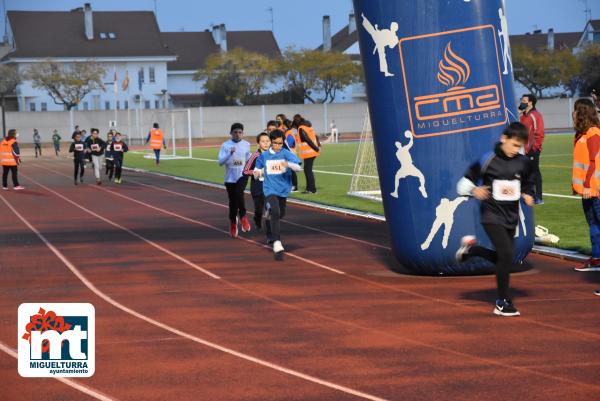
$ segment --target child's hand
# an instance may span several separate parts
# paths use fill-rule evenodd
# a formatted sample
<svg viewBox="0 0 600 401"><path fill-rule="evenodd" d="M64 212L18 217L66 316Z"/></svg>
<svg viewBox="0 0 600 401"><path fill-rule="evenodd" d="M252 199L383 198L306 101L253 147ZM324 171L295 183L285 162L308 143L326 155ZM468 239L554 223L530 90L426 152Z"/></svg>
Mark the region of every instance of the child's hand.
<svg viewBox="0 0 600 401"><path fill-rule="evenodd" d="M527 206L532 206L535 204L534 199L531 195L523 194L522 197L524 200Z"/></svg>
<svg viewBox="0 0 600 401"><path fill-rule="evenodd" d="M281 163L281 165L283 168L287 168L289 165L287 160L283 160Z"/></svg>
<svg viewBox="0 0 600 401"><path fill-rule="evenodd" d="M255 179L257 179L261 177L262 175L262 170L256 169L253 170L253 175Z"/></svg>
<svg viewBox="0 0 600 401"><path fill-rule="evenodd" d="M234 154L236 149L234 148L236 147L232 147L232 149L231 147L229 151L231 156L232 155Z"/></svg>
<svg viewBox="0 0 600 401"><path fill-rule="evenodd" d="M488 199L490 195L489 187L487 186L480 186L474 188L471 193L477 199L481 201Z"/></svg>

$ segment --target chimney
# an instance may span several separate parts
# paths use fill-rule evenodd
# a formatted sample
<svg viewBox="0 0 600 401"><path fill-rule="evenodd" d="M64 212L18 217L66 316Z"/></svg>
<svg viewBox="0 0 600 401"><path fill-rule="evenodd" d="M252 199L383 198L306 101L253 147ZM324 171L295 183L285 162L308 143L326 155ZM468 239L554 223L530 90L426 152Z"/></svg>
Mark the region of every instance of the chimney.
<svg viewBox="0 0 600 401"><path fill-rule="evenodd" d="M331 26L330 17L328 16L323 16L323 51L326 52L330 52L332 48L331 30Z"/></svg>
<svg viewBox="0 0 600 401"><path fill-rule="evenodd" d="M220 33L221 37L220 46L222 52L227 52L227 33L226 29L225 24L221 24L219 28L220 28Z"/></svg>
<svg viewBox="0 0 600 401"><path fill-rule="evenodd" d="M547 43L548 49L550 52L554 51L555 47L555 40L553 27L548 30Z"/></svg>
<svg viewBox="0 0 600 401"><path fill-rule="evenodd" d="M356 22L355 15L354 13L350 13L349 16L348 33L349 35L356 31Z"/></svg>
<svg viewBox="0 0 600 401"><path fill-rule="evenodd" d="M91 5L90 3L85 3L84 6L84 25L86 38L89 40L94 40L93 17Z"/></svg>

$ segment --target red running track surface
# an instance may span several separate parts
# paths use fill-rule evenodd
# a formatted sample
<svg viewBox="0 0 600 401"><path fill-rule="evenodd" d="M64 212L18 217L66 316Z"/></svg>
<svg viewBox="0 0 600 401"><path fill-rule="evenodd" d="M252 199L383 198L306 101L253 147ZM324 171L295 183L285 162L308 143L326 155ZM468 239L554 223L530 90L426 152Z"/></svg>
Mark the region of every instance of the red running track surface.
<svg viewBox="0 0 600 401"><path fill-rule="evenodd" d="M500 318L491 314L496 282L492 276L458 277L425 277L389 272L394 261L389 251L385 224L332 214L292 205L281 230L287 253L283 261L276 261L256 229L233 240L227 236L226 192L157 176L125 172L123 185L73 185L71 161L44 159L24 164L20 170L26 191L0 193L2 208L0 275L0 400L72 400L95 399L142 400L509 400L593 400L600 394L600 299L591 293L600 281L600 275L573 272L571 263L536 255L529 257L532 269L512 275L513 298L524 316L517 318ZM51 379L21 379L12 350L16 349L17 306L24 302L91 302L96 308L96 375L66 383Z"/></svg>

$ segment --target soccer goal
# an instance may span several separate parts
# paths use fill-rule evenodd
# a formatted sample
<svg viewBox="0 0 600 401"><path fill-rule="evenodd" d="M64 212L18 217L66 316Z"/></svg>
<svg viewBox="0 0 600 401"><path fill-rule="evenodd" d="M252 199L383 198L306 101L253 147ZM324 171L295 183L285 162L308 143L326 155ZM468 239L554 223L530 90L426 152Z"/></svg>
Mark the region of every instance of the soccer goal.
<svg viewBox="0 0 600 401"><path fill-rule="evenodd" d="M382 198L381 193L373 140L369 112L367 111L365 115L362 132L361 134L349 191L348 192L349 195L381 202Z"/></svg>
<svg viewBox="0 0 600 401"><path fill-rule="evenodd" d="M152 115L151 125L148 128L148 132L154 123L158 123L160 128L164 133L164 139L167 144L168 150L161 155L161 159L165 160L186 158L192 158L192 137L191 116L190 109L174 109L172 110L155 110ZM154 154L147 154L144 158L154 158Z"/></svg>

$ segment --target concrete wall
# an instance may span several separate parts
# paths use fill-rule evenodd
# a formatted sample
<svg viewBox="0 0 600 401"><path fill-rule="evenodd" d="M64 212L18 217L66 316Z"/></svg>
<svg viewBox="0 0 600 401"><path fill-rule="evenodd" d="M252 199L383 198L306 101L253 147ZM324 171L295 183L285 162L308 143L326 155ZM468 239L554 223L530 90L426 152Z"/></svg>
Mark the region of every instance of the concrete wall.
<svg viewBox="0 0 600 401"><path fill-rule="evenodd" d="M276 114L283 113L291 119L293 115L299 113L312 122L313 126L318 133L330 132L330 124L334 121L341 134L346 132L356 133L362 131L367 108L366 103L340 103L342 104L245 106L239 107L206 107L189 109L192 136L196 138L205 137L218 137L228 135L231 123L238 121L244 123L247 136L254 136L263 130L268 120L274 119ZM186 109L179 109L172 113L162 110L119 110L115 116L115 110L81 111L73 111L74 122L83 129L94 127L99 128L103 136L109 128L109 121L115 120L119 123L117 129L131 138L144 138L153 122L158 122L169 138L173 122L177 138L187 138L188 115ZM57 129L65 140L70 140L69 112L7 112L7 128L17 128L20 134L19 140L23 143L32 143L32 131L34 127L38 129L44 141L49 143L53 129ZM564 130L568 131L572 125L571 119L572 99L551 99L538 101L538 109L544 117L546 129Z"/></svg>

